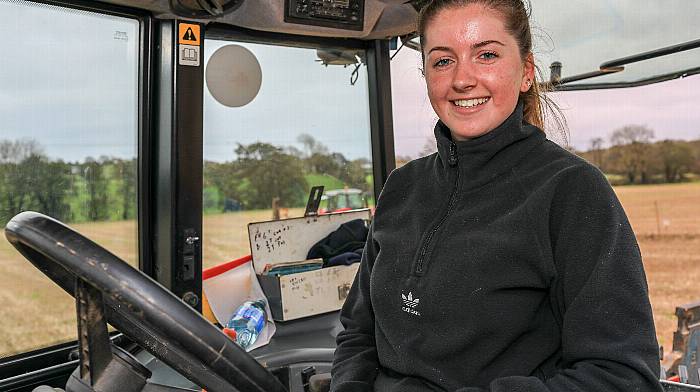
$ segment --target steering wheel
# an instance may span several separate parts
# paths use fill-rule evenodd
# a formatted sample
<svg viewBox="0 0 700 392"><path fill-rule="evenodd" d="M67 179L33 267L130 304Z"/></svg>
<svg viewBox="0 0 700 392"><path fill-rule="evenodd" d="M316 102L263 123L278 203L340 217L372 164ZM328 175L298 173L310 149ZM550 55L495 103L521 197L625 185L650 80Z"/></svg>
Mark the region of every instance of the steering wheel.
<svg viewBox="0 0 700 392"><path fill-rule="evenodd" d="M158 283L90 240L55 219L36 212L24 212L17 215L7 223L5 234L10 243L34 265L56 283L76 298L80 349L80 380L68 380L77 384L75 390L92 390L97 384L102 383L101 389L128 391L148 390L150 373L125 351L110 346L105 320L146 350L193 382L211 392L239 391L282 392L286 390L282 383L259 363L203 317ZM140 386L130 387L128 382L142 380Z"/></svg>

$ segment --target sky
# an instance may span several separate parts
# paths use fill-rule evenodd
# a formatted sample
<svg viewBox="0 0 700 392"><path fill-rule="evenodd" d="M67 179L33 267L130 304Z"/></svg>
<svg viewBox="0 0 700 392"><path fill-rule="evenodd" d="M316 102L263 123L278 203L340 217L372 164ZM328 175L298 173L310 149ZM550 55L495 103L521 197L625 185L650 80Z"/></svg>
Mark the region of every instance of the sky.
<svg viewBox="0 0 700 392"><path fill-rule="evenodd" d="M138 85L137 58L138 22L128 19L64 10L51 6L0 0L0 35L10 38L3 42L4 58L0 66L0 140L35 139L50 158L72 161L101 156L132 158L136 155L138 111L136 90ZM325 66L318 63L315 50L295 48L273 48L264 45L244 44L258 58L263 74L260 92L251 103L241 108L228 108L216 102L205 87L204 154L206 160L223 161L235 159L235 145L259 141L302 149L297 137L302 133L312 134L320 143L350 159L370 157L367 67L361 65L356 85L349 84L353 67ZM692 15L700 14L700 2L668 0L662 4L649 0L604 0L594 3L583 0L560 1L538 0L535 4L551 4L534 9L533 20L536 34L535 53L541 68L555 59L564 62L564 75L589 71L605 60L695 38L700 34ZM569 126L568 142L577 149L587 150L593 137L607 139L614 129L627 124L645 124L655 131L656 139L700 139L700 75L639 88L558 93L553 97L563 109ZM396 155L417 157L427 143L433 143L432 129L436 119L428 101L417 52L404 47L391 62L395 145ZM631 78L665 69L674 61L683 65L700 65L700 49L673 58L632 65L623 73L606 78ZM566 17L561 7L585 7L590 16L579 21ZM204 53L207 58L226 43L206 40ZM675 22L649 24L640 23L650 18ZM556 142L566 143L559 135L551 135Z"/></svg>
<svg viewBox="0 0 700 392"><path fill-rule="evenodd" d="M700 13L700 1L676 0L532 0L531 24L533 35L533 50L536 61L545 78L549 77L549 64L559 60L563 65L562 76L569 76L596 70L604 62L671 45L698 39L700 35L697 18ZM579 150L588 150L591 138L600 137L609 142L609 134L618 127L629 124L647 125L655 131L656 139L700 139L700 112L696 109L700 100L700 75L683 79L634 88L554 93L552 98L559 104L568 123L568 135L564 137L557 133L550 133L550 138L561 144L569 144ZM434 143L433 128L437 118L428 101L423 78L420 73L421 61L418 52L403 47L392 62L392 84L395 142L396 154L411 157L419 156L426 143ZM636 80L644 76L661 74L671 69L686 69L700 66L700 48L679 54L627 65L625 71L595 79L604 82Z"/></svg>
<svg viewBox="0 0 700 392"><path fill-rule="evenodd" d="M557 92L551 96L562 110L568 125L568 137L563 137L557 132L549 132L549 138L562 145L568 144L579 150L589 150L591 138L601 137L608 144L611 132L624 125L637 124L649 126L655 133L655 140L671 139L700 140L700 110L697 109L700 101L700 75L694 75L687 78L633 88L584 91ZM404 48L395 57L391 68L395 143L396 156L418 157L428 142L434 144L433 127L437 119L428 99L424 79L420 73L420 58L417 52Z"/></svg>
<svg viewBox="0 0 700 392"><path fill-rule="evenodd" d="M347 159L370 158L370 125L367 82L367 66L360 67L356 83L352 86L349 79L355 67L330 66L326 67L317 61L316 49L277 47L255 44L237 44L229 42L208 40L205 44L205 57L209 58L223 46L240 45L250 50L257 59L262 73L262 81L259 92L251 102L241 107L228 107L217 102L206 87L204 106L204 160L217 161L233 160L237 143L248 144L259 141L270 143L279 146L293 146L301 150L303 146L298 141L298 136L303 133L311 135L331 151L342 153ZM237 88L235 82L230 89ZM233 76L234 81L241 79Z"/></svg>
<svg viewBox="0 0 700 392"><path fill-rule="evenodd" d="M41 4L0 1L0 36L9 37L3 44L3 55L0 70L0 140L32 139L39 142L48 156L69 161L83 160L87 156L109 155L125 158L134 157L136 153L137 99L138 77L136 68L138 33L138 21L92 14L88 17L83 14Z"/></svg>

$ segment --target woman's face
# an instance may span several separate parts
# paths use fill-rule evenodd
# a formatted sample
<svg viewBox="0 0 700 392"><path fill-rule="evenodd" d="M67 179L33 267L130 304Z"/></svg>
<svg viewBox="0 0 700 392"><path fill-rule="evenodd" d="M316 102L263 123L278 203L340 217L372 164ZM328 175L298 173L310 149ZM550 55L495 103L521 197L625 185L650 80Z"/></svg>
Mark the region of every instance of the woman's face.
<svg viewBox="0 0 700 392"><path fill-rule="evenodd" d="M429 98L437 115L450 129L454 140L463 140L483 135L500 125L513 111L518 101L519 93L530 89L528 82L534 80L534 68L532 64L532 55L525 61L521 58L516 40L505 29L501 14L477 4L467 6L443 9L426 25L423 47L425 61L424 70Z"/></svg>

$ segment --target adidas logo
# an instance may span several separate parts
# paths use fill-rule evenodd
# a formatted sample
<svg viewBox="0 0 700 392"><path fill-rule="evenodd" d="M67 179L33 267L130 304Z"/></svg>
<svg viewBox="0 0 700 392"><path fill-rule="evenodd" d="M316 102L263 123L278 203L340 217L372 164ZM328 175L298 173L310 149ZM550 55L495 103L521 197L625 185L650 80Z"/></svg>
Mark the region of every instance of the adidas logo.
<svg viewBox="0 0 700 392"><path fill-rule="evenodd" d="M412 292L409 292L407 296L402 293L401 295L404 306L402 308L403 311L413 315L420 316L420 312L414 309L419 305L420 299L418 298L413 298Z"/></svg>
<svg viewBox="0 0 700 392"><path fill-rule="evenodd" d="M401 295L403 300L403 302L407 307L414 308L419 304L419 298L414 299L411 292L409 292L408 296L406 296L402 293Z"/></svg>

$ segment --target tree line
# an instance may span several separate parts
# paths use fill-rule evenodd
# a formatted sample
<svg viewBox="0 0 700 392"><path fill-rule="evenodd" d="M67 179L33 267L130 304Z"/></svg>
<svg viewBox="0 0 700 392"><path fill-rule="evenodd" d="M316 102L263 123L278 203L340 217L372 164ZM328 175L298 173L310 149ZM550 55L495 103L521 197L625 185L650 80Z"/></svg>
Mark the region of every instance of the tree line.
<svg viewBox="0 0 700 392"><path fill-rule="evenodd" d="M654 131L645 125L628 125L612 131L609 137L609 147L604 147L606 141L600 137L591 139L589 151L576 153L597 166L610 177L613 184L631 184L672 183L699 179L700 169L700 140L691 141L669 140L654 141Z"/></svg>
<svg viewBox="0 0 700 392"><path fill-rule="evenodd" d="M310 188L319 183L309 183L313 175L320 175L344 186L369 191L371 185L367 179L371 172L370 162L364 158L349 160L341 153L333 152L308 134L302 134L297 138L304 150L292 146L282 147L260 142L247 145L238 144L235 150L235 159L224 163L206 161L204 167L204 208L208 211L225 211L233 209L270 209L273 199L277 199L282 207L303 207L306 203ZM215 194L207 194L206 189Z"/></svg>
<svg viewBox="0 0 700 392"><path fill-rule="evenodd" d="M663 183L673 183L678 182L700 180L700 139L692 141L672 140L666 140L654 141L654 131L646 126L632 124L613 130L607 139L600 137L592 138L588 151L579 151L573 148L568 148L574 153L582 157L595 165L607 175L613 185ZM429 137L418 156L426 156L437 151L434 139ZM399 168L414 158L408 156L396 156L396 163Z"/></svg>
<svg viewBox="0 0 700 392"><path fill-rule="evenodd" d="M13 141L0 139L0 223L5 223L17 213L27 210L36 210L66 222L96 221L134 219L136 213L136 158L129 160L105 157L96 158L88 157L82 162L68 162L50 159L36 141L28 139Z"/></svg>
<svg viewBox="0 0 700 392"><path fill-rule="evenodd" d="M135 219L137 210L137 159L122 159L104 156L97 158L88 157L81 162L69 162L49 158L37 141L26 139L22 140L0 140L0 224L4 225L8 220L21 211L36 210L65 222L101 221ZM204 162L205 210L213 212L247 209L270 209L273 199L278 199L279 205L286 207L304 207L310 187L318 184L316 178L331 182L336 186L348 186L368 191L372 188L367 176L372 173L368 159L349 160L339 153L333 152L309 135L303 134L298 138L303 149L276 146L268 143L239 144L232 153L233 159L226 162Z"/></svg>

